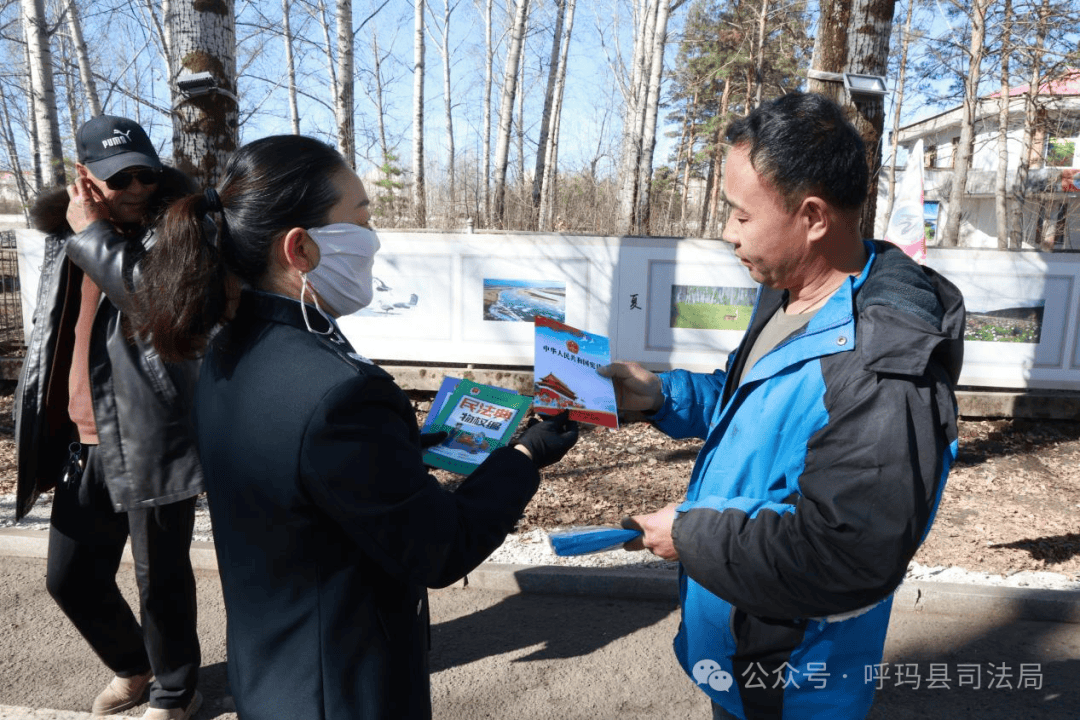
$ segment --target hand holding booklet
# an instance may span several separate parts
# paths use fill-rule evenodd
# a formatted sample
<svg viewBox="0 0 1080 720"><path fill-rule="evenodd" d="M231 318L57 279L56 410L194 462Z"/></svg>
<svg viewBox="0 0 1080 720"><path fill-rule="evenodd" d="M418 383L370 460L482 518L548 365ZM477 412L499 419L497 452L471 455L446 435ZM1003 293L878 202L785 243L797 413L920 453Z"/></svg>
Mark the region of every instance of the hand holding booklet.
<svg viewBox="0 0 1080 720"><path fill-rule="evenodd" d="M533 410L538 414L553 415L568 409L571 420L612 428L619 427L614 387L611 379L600 376L595 369L611 362L609 338L577 329L547 317L537 315L534 320L535 326L534 383Z"/></svg>
<svg viewBox="0 0 1080 720"><path fill-rule="evenodd" d="M510 391L456 378L446 378L435 397L421 433L447 432L447 437L437 444L427 448L422 459L426 464L464 475L470 474L497 448L505 446L512 436L529 407L530 398Z"/></svg>

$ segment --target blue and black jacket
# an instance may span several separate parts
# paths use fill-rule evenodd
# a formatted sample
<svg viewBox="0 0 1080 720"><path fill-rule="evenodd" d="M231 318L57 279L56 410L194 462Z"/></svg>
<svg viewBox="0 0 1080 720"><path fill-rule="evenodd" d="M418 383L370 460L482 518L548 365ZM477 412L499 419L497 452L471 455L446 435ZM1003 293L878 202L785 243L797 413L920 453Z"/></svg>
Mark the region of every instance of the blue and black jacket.
<svg viewBox="0 0 1080 720"><path fill-rule="evenodd" d="M704 438L684 503L679 505L672 533L681 563L680 587L683 615L674 650L686 671L712 699L737 716L748 718L855 718L867 714L876 688L868 673L881 661L893 594L930 527L957 450L957 411L954 391L962 363L965 310L959 289L931 269L919 266L891 244L867 240L868 260L860 275L851 277L805 326L761 358L738 384L747 353L771 315L785 303L785 292L761 288L746 336L729 358L727 373L699 374L677 371L661 374L666 401L652 421L669 436Z"/></svg>

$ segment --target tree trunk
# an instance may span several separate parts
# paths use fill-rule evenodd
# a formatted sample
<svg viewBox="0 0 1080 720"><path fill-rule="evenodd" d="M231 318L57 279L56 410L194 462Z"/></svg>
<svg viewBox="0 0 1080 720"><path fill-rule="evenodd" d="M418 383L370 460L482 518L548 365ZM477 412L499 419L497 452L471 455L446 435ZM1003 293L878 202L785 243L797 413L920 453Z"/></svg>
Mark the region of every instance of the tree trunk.
<svg viewBox="0 0 1080 720"><path fill-rule="evenodd" d="M424 164L424 88L425 62L425 29L424 24L425 0L414 0L415 5L414 18L414 56L412 168L413 172L412 201L415 220L419 229L427 226L426 210L426 194Z"/></svg>
<svg viewBox="0 0 1080 720"><path fill-rule="evenodd" d="M638 21L632 60L631 80L626 95L626 110L624 114L622 159L620 171L621 183L619 194L619 210L618 233L628 235L635 233L635 218L640 189L639 185L644 127L645 104L647 99L647 78L652 66L650 54L654 46L652 41L655 31L659 5L668 0L638 0Z"/></svg>
<svg viewBox="0 0 1080 720"><path fill-rule="evenodd" d="M67 106L68 126L71 137L76 137L81 115L77 100L81 93L76 87L78 83L70 67L70 62L65 63L62 59L71 58L75 53L69 36L58 34L59 51L61 59L61 70L65 91L65 101Z"/></svg>
<svg viewBox="0 0 1080 720"><path fill-rule="evenodd" d="M288 98L292 132L295 136L300 134L300 124L298 107L295 62L293 51L293 40L290 22L290 10L291 0L282 0L282 31L286 60L288 84Z"/></svg>
<svg viewBox="0 0 1080 720"><path fill-rule="evenodd" d="M491 215L491 101L493 78L494 48L492 37L492 26L493 0L486 0L484 13L485 25L485 72L484 83L482 132L483 158L482 181L484 185L483 190L483 200L484 226L490 225Z"/></svg>
<svg viewBox="0 0 1080 720"><path fill-rule="evenodd" d="M941 236L941 246L946 247L958 247L963 200L966 194L966 182L974 145L974 125L976 118L981 63L984 56L986 15L991 0L974 0L971 10L972 29L969 50L969 71L964 80L964 97L959 140L953 162L953 170L945 223Z"/></svg>
<svg viewBox="0 0 1080 720"><path fill-rule="evenodd" d="M768 12L768 0L761 0L761 8L759 16L758 32L755 53L755 77L754 81L755 91L755 98L754 107L760 106L763 98L764 72L764 41L766 33L766 20Z"/></svg>
<svg viewBox="0 0 1080 720"><path fill-rule="evenodd" d="M159 48L164 63L170 73L174 73L178 65L175 58L174 45L171 32L172 0L161 0L160 10L152 0L144 0L143 8L151 26L157 34L160 43ZM176 96L175 88L170 81L170 90L172 98L175 102Z"/></svg>
<svg viewBox="0 0 1080 720"><path fill-rule="evenodd" d="M238 145L238 111L235 52L236 48L235 19L232 3L225 0L181 0L174 3L175 10L166 20L180 65L169 74L174 78L181 72L199 73L210 72L218 86L211 92L178 98L173 114L173 149L175 165L204 185L215 185L219 180L226 161Z"/></svg>
<svg viewBox="0 0 1080 720"><path fill-rule="evenodd" d="M897 156L898 152L901 116L905 91L905 83L907 59L911 38L911 29L915 0L908 0L907 14L902 32L898 79L896 83L891 143L892 170L889 175L889 185L886 216L886 224L892 213L895 199L896 189Z"/></svg>
<svg viewBox="0 0 1080 720"><path fill-rule="evenodd" d="M1037 103L1038 89L1042 81L1042 71L1041 58L1047 35L1051 12L1049 0L1043 0L1036 22L1036 41L1031 53L1030 73L1028 80L1028 89L1024 97L1025 112L1023 140L1014 189L1014 200L1010 214L1011 235L1017 244L1015 249L1022 249L1026 234L1023 225L1027 191L1026 187L1030 167L1033 160L1035 135L1039 129L1040 115Z"/></svg>
<svg viewBox="0 0 1080 720"><path fill-rule="evenodd" d="M23 44L24 56L27 71L25 75L25 96L27 103L26 113L27 125L27 133L30 147L31 167L33 175L33 194L39 193L43 188L45 183L45 179L41 171L41 143L35 109L33 78L29 70L31 65L30 44L27 42Z"/></svg>
<svg viewBox="0 0 1080 720"><path fill-rule="evenodd" d="M453 9L450 0L444 0L444 6L443 23L441 31L441 42L439 49L442 61L444 109L445 123L447 138L447 166L449 190L449 202L452 218L455 205L455 148L453 128L450 54L449 37L449 24Z"/></svg>
<svg viewBox="0 0 1080 720"><path fill-rule="evenodd" d="M373 30L372 35L373 63L373 70L375 85L375 93L374 100L380 147L380 158L384 163L390 161L391 152L387 141L384 111L385 102L383 81L381 73L383 59L378 45L377 32Z"/></svg>
<svg viewBox="0 0 1080 720"><path fill-rule="evenodd" d="M327 63L328 76L330 80L331 97L336 99L339 93L337 71L333 56L333 44L331 38L329 21L327 17L325 4L324 0L319 0L316 6L309 8L309 12L316 18L322 28L324 40Z"/></svg>
<svg viewBox="0 0 1080 720"><path fill-rule="evenodd" d="M523 48L520 58L519 67L518 90L516 94L517 110L514 124L516 131L515 136L517 143L517 150L516 157L518 182L515 186L518 197L518 206L523 208L528 204L527 196L525 166L525 108L524 104L526 85L527 58ZM528 19L526 19L526 25L523 31L523 38L528 37Z"/></svg>
<svg viewBox="0 0 1080 720"><path fill-rule="evenodd" d="M551 112L552 126L548 138L541 195L540 218L540 229L550 230L554 224L554 210L556 199L556 188L558 165L558 152L561 124L561 111L565 87L568 62L568 53L572 35L576 0L566 0L566 12L564 38L559 56L555 90Z"/></svg>
<svg viewBox="0 0 1080 720"><path fill-rule="evenodd" d="M517 78L524 38L524 31L528 13L529 0L517 0L517 6L512 29L511 42L507 52L498 120L498 127L494 167L494 194L493 221L500 228L504 226L505 214L506 177L509 158L509 150L513 121L513 109L517 88Z"/></svg>
<svg viewBox="0 0 1080 720"><path fill-rule="evenodd" d="M1009 62L1012 51L1012 0L1004 0L1001 54L1001 80L999 104L999 132L997 143L998 160L995 181L995 211L998 249L1006 250L1011 246L1009 221L1007 187L1008 173L1008 136L1011 99L1010 94Z"/></svg>
<svg viewBox="0 0 1080 720"><path fill-rule="evenodd" d="M53 185L65 185L66 181L56 104L51 50L43 0L22 0L23 23L27 41L34 117L38 132L39 148L38 172L44 184Z"/></svg>
<svg viewBox="0 0 1080 720"><path fill-rule="evenodd" d="M646 235L650 233L651 186L656 138L656 132L668 22L671 12L681 6L684 0L660 0L653 40L649 78L642 128L642 149L639 167L638 194L634 221L636 233Z"/></svg>
<svg viewBox="0 0 1080 720"><path fill-rule="evenodd" d="M853 73L886 76L888 67L889 46L896 0L855 0L851 14L852 30L848 37L848 71ZM848 104L852 111L852 121L862 137L866 146L869 181L868 195L862 209L861 230L863 237L869 238L874 237L878 182L881 168L882 140L885 113L884 98L880 97L869 101Z"/></svg>
<svg viewBox="0 0 1080 720"><path fill-rule="evenodd" d="M83 38L81 23L75 0L69 0L67 7L67 22L78 65L81 82L84 96L89 107L91 118L102 114L102 109L85 42Z"/></svg>
<svg viewBox="0 0 1080 720"><path fill-rule="evenodd" d="M696 143L696 126L693 119L697 116L698 93L695 89L688 104L683 124L682 136L680 140L680 154L683 164L683 177L681 185L683 189L680 200L680 222L686 233L686 220L688 209L689 190L694 154L694 147ZM680 169L676 165L676 172Z"/></svg>
<svg viewBox="0 0 1080 720"><path fill-rule="evenodd" d="M699 233L703 238L708 233L717 236L721 234L718 226L721 214L722 194L721 195L722 166L724 155L724 122L718 122L716 128L705 194L706 201L703 203ZM719 118L723 119L727 116L730 106L730 98L732 90L732 82L730 76L725 78L721 98Z"/></svg>
<svg viewBox="0 0 1080 720"><path fill-rule="evenodd" d="M545 165L548 152L547 145L551 122L551 113L555 86L558 69L558 62L562 38L562 30L567 4L566 0L556 0L557 10L549 61L549 69L541 118L532 188L532 203L535 220L534 227L539 227L541 221L539 216Z"/></svg>
<svg viewBox="0 0 1080 720"><path fill-rule="evenodd" d="M848 67L848 28L851 23L853 0L819 0L819 17L811 64L812 70L833 73L843 73ZM810 76L808 80L808 90L829 97L842 106L845 105L844 91L842 83L830 80L823 80Z"/></svg>
<svg viewBox="0 0 1080 720"><path fill-rule="evenodd" d="M13 130L6 96L0 93L0 110L5 143L8 153L10 163L15 176L17 190L25 219L30 227L29 208L33 192L26 180L18 153Z"/></svg>
<svg viewBox="0 0 1080 720"><path fill-rule="evenodd" d="M336 9L338 84L334 105L338 139L338 148L349 166L355 170L356 164L355 127L355 92L354 65L352 0L337 0Z"/></svg>

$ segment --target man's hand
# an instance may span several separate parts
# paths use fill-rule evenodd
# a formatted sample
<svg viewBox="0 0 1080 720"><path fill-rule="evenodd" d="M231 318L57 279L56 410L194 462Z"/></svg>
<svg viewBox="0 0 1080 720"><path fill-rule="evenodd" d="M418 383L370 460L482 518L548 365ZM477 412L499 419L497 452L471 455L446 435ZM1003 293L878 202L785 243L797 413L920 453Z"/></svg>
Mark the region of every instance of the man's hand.
<svg viewBox="0 0 1080 720"><path fill-rule="evenodd" d="M599 375L613 379L617 405L619 409L633 411L645 411L654 412L660 409L664 402L661 382L658 376L634 362L616 362L596 369Z"/></svg>
<svg viewBox="0 0 1080 720"><path fill-rule="evenodd" d="M646 549L662 559L671 561L678 560L678 553L674 545L672 534L672 527L676 512L677 504L671 504L660 510L651 514L623 518L620 525L624 528L640 530L645 534L625 544L624 548L631 551Z"/></svg>
<svg viewBox="0 0 1080 720"><path fill-rule="evenodd" d="M97 187L86 177L78 177L67 189L69 201L66 218L73 231L79 233L98 220L110 220L110 214L102 196Z"/></svg>

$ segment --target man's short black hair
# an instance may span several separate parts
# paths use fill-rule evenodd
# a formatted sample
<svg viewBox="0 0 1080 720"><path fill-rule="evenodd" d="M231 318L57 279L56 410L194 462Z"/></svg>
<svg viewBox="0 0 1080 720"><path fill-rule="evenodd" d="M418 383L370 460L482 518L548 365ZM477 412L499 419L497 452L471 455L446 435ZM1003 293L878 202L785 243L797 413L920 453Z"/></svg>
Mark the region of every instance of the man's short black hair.
<svg viewBox="0 0 1080 720"><path fill-rule="evenodd" d="M842 210L858 210L867 197L869 177L864 143L856 128L845 118L841 107L822 95L810 93L791 93L762 104L747 116L733 121L726 130L725 138L733 146L748 146L751 165L783 198L786 209L791 211L808 195L818 195Z"/></svg>

